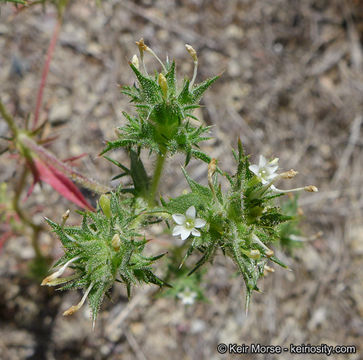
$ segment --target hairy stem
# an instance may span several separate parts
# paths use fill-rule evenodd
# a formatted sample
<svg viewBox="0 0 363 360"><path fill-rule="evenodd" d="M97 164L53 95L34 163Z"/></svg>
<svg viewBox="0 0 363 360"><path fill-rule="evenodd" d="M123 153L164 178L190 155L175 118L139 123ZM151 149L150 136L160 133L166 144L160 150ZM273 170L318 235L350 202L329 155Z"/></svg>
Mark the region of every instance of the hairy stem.
<svg viewBox="0 0 363 360"><path fill-rule="evenodd" d="M164 153L158 155L156 163L153 177L152 181L150 194L149 201L153 205L155 201L155 196L157 192L164 165L166 157Z"/></svg>
<svg viewBox="0 0 363 360"><path fill-rule="evenodd" d="M17 136L18 132L18 128L16 126L13 118L6 110L4 105L0 100L0 113L1 115L8 125L14 136Z"/></svg>
<svg viewBox="0 0 363 360"><path fill-rule="evenodd" d="M37 96L35 111L33 127L34 130L36 127L38 122L43 100L43 94L47 79L51 62L55 48L58 38L62 22L62 17L58 15L57 21L54 28L51 40L49 44L47 52L45 61L42 72L41 80L38 91Z"/></svg>

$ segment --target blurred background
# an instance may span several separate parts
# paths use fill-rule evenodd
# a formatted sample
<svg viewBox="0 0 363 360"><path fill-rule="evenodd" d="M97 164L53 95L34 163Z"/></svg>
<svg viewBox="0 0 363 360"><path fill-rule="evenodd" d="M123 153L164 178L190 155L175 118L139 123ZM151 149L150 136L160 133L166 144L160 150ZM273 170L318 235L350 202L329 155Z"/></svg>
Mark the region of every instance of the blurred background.
<svg viewBox="0 0 363 360"><path fill-rule="evenodd" d="M205 293L209 301L186 307L172 299L155 296L156 289L151 287L137 289L129 303L122 285L113 290L112 300L105 299L96 327L92 330L89 309L85 307L71 318L62 317L62 312L81 298L78 292L57 292L42 287L28 276L28 264L34 255L28 236L13 237L1 245L0 257L0 359L229 359L229 355L218 355L216 348L218 343L281 345L300 344L357 345L357 354L330 357L336 359L361 359L359 344L363 337L363 277L362 268L363 246L363 2L358 0L228 0L137 0L105 0L99 8L91 1L72 1L65 14L44 94L44 107L40 121L49 119L49 134L60 136L50 149L62 159L88 153L78 163L78 170L114 187L109 179L116 174L114 166L98 156L106 140L115 138L114 128L123 123L122 110L133 111L117 85L132 84L134 79L127 63L138 50L135 42L141 37L164 60L167 56L176 60L179 79L192 75L193 63L183 44L191 44L199 55L198 81L220 73L224 74L207 93L197 115L205 123L212 126L215 139L204 144L202 148L218 159L223 170L233 170L231 152L239 137L255 163L260 153L270 158L279 157L282 170L296 169L300 173L293 181L280 184L284 188L313 184L319 187L319 193L301 195L299 203L304 215L301 227L308 237L322 230L322 236L293 251L292 257L276 248L279 257L291 267L292 272L279 268L260 282L263 293L254 293L248 316L244 312L244 286L233 265L220 254L206 275ZM50 6L43 10L39 5L17 13L11 5L0 4L0 93L2 100L20 125L33 112L45 55L56 20L54 9ZM70 204L45 184L42 191L37 185L24 206L33 209L36 203L44 206L34 212L34 221L42 222L44 216L60 221L62 214L71 207L70 223L77 224L79 217ZM183 159L174 158L160 191L173 196L187 187L179 170ZM11 185L19 175L13 158L6 154L0 158L0 181ZM324 355L239 355L246 359L326 359ZM63 253L53 234L42 234L42 249L56 258ZM206 182L206 166L193 162L188 166L192 177ZM145 57L148 68L159 67L151 57ZM7 127L1 119L0 135L7 135ZM120 152L114 155L121 162L125 156ZM157 235L167 242L169 235Z"/></svg>

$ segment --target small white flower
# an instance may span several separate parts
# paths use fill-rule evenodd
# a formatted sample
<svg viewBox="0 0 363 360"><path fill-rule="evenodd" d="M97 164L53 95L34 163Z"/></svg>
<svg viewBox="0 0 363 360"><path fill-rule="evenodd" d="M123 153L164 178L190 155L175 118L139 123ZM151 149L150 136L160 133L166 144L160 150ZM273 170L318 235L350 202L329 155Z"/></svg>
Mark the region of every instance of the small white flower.
<svg viewBox="0 0 363 360"><path fill-rule="evenodd" d="M177 296L181 301L184 305L192 305L197 297L197 293L192 291L188 288L184 288L183 292L178 293Z"/></svg>
<svg viewBox="0 0 363 360"><path fill-rule="evenodd" d="M276 172L278 168L277 164L279 159L277 158L276 158L269 162L267 162L266 158L262 155L260 155L259 161L259 165L250 165L249 168L259 179L264 185L270 183L273 179L277 177L278 175Z"/></svg>
<svg viewBox="0 0 363 360"><path fill-rule="evenodd" d="M173 236L177 236L181 235L181 238L184 242L191 234L194 236L201 236L201 233L195 228L201 228L206 225L206 221L200 218L196 218L196 210L194 206L190 206L187 211L185 215L181 214L173 214L172 216L174 220L178 225L175 226L173 230Z"/></svg>
<svg viewBox="0 0 363 360"><path fill-rule="evenodd" d="M80 257L78 255L67 262L57 271L47 277L42 281L41 286L47 285L50 286L57 285L57 283L56 279L58 279L65 271L68 267L70 265Z"/></svg>

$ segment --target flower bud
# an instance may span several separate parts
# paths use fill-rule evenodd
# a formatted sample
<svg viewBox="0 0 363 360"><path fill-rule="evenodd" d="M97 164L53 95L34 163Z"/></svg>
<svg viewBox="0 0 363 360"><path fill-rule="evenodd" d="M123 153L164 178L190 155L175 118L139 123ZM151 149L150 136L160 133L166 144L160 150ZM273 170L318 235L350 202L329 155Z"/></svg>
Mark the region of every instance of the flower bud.
<svg viewBox="0 0 363 360"><path fill-rule="evenodd" d="M185 46L187 50L191 56L194 62L197 62L198 61L197 54L195 50L191 45L185 44Z"/></svg>
<svg viewBox="0 0 363 360"><path fill-rule="evenodd" d="M134 55L133 56L131 60L131 63L137 68L135 69L139 69L139 60L136 54Z"/></svg>
<svg viewBox="0 0 363 360"><path fill-rule="evenodd" d="M266 257L270 258L271 257L274 255L274 251L270 249L268 249L265 253Z"/></svg>
<svg viewBox="0 0 363 360"><path fill-rule="evenodd" d="M104 194L100 195L99 204L103 212L106 217L111 218L111 211L110 204L110 200L108 196Z"/></svg>
<svg viewBox="0 0 363 360"><path fill-rule="evenodd" d="M280 177L284 179L291 179L295 177L298 173L298 172L292 169L288 171L280 174Z"/></svg>
<svg viewBox="0 0 363 360"><path fill-rule="evenodd" d="M215 173L217 166L217 160L214 158L213 157L208 165L208 183L211 189L213 189L213 178L212 178L214 173Z"/></svg>
<svg viewBox="0 0 363 360"><path fill-rule="evenodd" d="M83 305L86 299L94 284L95 283L91 283L87 289L80 302L76 305L71 306L70 308L63 312L63 316L67 316L72 315L80 309Z"/></svg>
<svg viewBox="0 0 363 360"><path fill-rule="evenodd" d="M140 53L141 54L148 49L147 45L144 43L144 39L142 37L140 40L135 43L138 45Z"/></svg>
<svg viewBox="0 0 363 360"><path fill-rule="evenodd" d="M63 227L68 219L69 218L70 210L69 208L62 216L62 220L61 227Z"/></svg>
<svg viewBox="0 0 363 360"><path fill-rule="evenodd" d="M121 243L121 240L119 235L117 234L115 234L112 239L111 244L115 251L119 251Z"/></svg>
<svg viewBox="0 0 363 360"><path fill-rule="evenodd" d="M167 81L165 77L161 72L158 77L158 82L162 90L164 99L168 98L167 97L167 89L168 91Z"/></svg>
<svg viewBox="0 0 363 360"><path fill-rule="evenodd" d="M310 185L309 186L305 186L304 189L305 191L310 192L318 192L318 188L316 186Z"/></svg>
<svg viewBox="0 0 363 360"><path fill-rule="evenodd" d="M248 257L252 259L257 260L260 258L261 254L259 250L257 249L252 249L249 254Z"/></svg>
<svg viewBox="0 0 363 360"><path fill-rule="evenodd" d="M267 265L264 265L264 276L267 276L269 272L270 273L274 273L275 271L275 270Z"/></svg>

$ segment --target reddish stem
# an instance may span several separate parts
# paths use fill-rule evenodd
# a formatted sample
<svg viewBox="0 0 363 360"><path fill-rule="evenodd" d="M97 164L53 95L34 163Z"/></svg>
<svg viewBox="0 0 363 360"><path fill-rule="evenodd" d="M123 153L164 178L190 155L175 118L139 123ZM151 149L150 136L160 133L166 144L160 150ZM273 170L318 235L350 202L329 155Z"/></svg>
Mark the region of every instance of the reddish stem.
<svg viewBox="0 0 363 360"><path fill-rule="evenodd" d="M41 80L37 95L37 98L35 112L33 127L33 131L36 127L38 122L41 109L43 100L43 93L46 82L48 76L50 65L58 38L62 22L61 18L59 16L55 25L50 43L47 51L46 58L45 62L43 67Z"/></svg>
<svg viewBox="0 0 363 360"><path fill-rule="evenodd" d="M3 234L0 238L0 253L1 255L2 248L5 243L13 234L13 233L11 230Z"/></svg>
<svg viewBox="0 0 363 360"><path fill-rule="evenodd" d="M31 139L22 133L19 137L19 139L22 145L29 149L39 157L43 162L49 166L53 167L66 176L84 187L96 193L101 194L111 191L109 187L103 185L91 179L84 176L76 170L71 167L67 164L59 160L50 152L43 147L39 145Z"/></svg>

